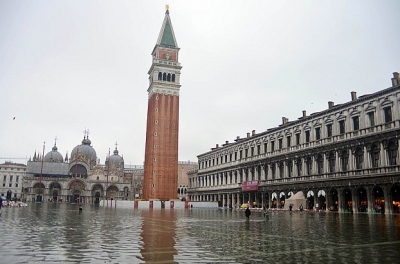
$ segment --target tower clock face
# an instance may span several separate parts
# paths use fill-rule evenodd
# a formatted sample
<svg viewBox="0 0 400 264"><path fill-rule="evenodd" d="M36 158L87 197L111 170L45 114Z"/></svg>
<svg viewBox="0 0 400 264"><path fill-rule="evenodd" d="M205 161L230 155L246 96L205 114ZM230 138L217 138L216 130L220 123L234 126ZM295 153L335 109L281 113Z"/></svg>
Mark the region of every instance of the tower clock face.
<svg viewBox="0 0 400 264"><path fill-rule="evenodd" d="M167 53L166 55L165 53L165 59L168 60L169 60L171 56Z"/></svg>

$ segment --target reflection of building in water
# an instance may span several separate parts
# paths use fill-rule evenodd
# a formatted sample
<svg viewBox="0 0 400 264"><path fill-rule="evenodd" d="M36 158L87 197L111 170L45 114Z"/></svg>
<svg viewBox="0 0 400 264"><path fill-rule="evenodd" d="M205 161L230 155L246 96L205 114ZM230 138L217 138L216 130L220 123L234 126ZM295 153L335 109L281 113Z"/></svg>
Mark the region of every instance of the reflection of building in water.
<svg viewBox="0 0 400 264"><path fill-rule="evenodd" d="M125 170L123 157L118 154L117 143L113 155L108 156L104 165L100 164L95 150L92 146L88 135L85 134L82 144L75 147L72 151L69 160L67 155L63 158L55 144L51 151L43 157L35 152L33 159L30 159L27 164L27 172L24 178L23 191L24 198L28 200L45 201L49 200L58 201L97 203L102 199L125 200L133 200L135 192L132 192L133 175L142 173L141 169L130 169ZM139 178L134 183L140 186L143 185L138 182Z"/></svg>
<svg viewBox="0 0 400 264"><path fill-rule="evenodd" d="M142 230L141 237L143 242L143 246L141 250L142 259L147 263L174 263L174 256L177 255L177 251L174 246L175 246L176 227L175 223L176 221L176 211L172 210L141 210L141 216L143 217L142 224Z"/></svg>
<svg viewBox="0 0 400 264"><path fill-rule="evenodd" d="M256 134L255 129L244 138L237 137L233 142L226 141L222 146L217 145L208 152L198 155L199 165L197 169L188 172L189 182L189 198L193 201L217 201L222 205L234 206L238 204L247 203L272 207L282 206L291 195L301 192L306 200L305 209L337 210L341 212L365 212L382 211L386 213L399 212L400 198L400 160L399 156L400 132L400 74L395 72L392 79L392 86L374 93L357 97L356 92L351 92L351 101L336 105L332 102L328 102L328 109L308 115L303 110L303 116L291 122L284 116L281 125ZM252 188L245 188L251 182Z"/></svg>

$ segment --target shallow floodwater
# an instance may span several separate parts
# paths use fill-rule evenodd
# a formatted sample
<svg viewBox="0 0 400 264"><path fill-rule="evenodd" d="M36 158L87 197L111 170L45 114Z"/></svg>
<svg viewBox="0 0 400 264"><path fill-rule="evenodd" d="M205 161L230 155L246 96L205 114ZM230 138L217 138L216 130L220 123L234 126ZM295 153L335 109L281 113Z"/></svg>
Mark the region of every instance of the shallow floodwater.
<svg viewBox="0 0 400 264"><path fill-rule="evenodd" d="M2 208L0 219L0 263L286 263L400 263L400 215L380 215L324 213L271 213L266 220L262 213L253 212L249 222L245 222L244 211L203 209L166 209L140 210L98 207L93 205L84 205L83 212L79 213L77 205L44 203L38 204L31 204L23 208Z"/></svg>

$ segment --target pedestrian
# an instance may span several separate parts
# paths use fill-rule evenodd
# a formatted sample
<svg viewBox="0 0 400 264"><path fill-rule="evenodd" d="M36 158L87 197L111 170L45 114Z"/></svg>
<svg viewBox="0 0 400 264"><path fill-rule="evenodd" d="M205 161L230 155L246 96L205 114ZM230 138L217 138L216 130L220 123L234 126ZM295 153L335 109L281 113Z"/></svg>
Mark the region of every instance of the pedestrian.
<svg viewBox="0 0 400 264"><path fill-rule="evenodd" d="M245 211L246 220L249 221L249 218L251 214L251 212L248 206Z"/></svg>
<svg viewBox="0 0 400 264"><path fill-rule="evenodd" d="M300 212L304 211L303 210L303 208L302 203L299 208Z"/></svg>
<svg viewBox="0 0 400 264"><path fill-rule="evenodd" d="M289 205L289 210L292 211L292 204Z"/></svg>

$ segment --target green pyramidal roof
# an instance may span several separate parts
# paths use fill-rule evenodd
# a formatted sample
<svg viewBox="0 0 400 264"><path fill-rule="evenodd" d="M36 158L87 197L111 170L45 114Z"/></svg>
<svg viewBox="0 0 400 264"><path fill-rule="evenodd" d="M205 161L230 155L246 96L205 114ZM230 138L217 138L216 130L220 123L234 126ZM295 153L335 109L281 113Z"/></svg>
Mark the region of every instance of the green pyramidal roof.
<svg viewBox="0 0 400 264"><path fill-rule="evenodd" d="M169 19L167 19L164 29L161 41L161 43L159 44L171 46L173 47L177 47L176 46L172 32L171 27L169 21Z"/></svg>

